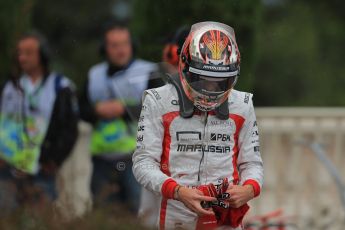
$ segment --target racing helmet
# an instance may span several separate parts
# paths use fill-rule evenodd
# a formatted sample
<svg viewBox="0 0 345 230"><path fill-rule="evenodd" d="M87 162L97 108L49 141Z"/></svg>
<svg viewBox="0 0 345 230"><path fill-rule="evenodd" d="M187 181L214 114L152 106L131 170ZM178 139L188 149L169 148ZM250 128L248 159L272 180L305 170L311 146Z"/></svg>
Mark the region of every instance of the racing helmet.
<svg viewBox="0 0 345 230"><path fill-rule="evenodd" d="M180 53L179 68L179 74L183 89L188 99L192 101L195 107L202 111L209 111L215 109L226 101L231 90L236 83L240 70L240 54L236 42L233 28L222 23L214 22L202 22L192 25L190 32L184 43Z"/></svg>

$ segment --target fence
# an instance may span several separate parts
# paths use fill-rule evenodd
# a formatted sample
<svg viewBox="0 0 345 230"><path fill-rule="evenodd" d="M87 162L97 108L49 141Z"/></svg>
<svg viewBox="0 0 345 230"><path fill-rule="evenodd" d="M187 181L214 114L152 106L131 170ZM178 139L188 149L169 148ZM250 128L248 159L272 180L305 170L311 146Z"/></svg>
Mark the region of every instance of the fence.
<svg viewBox="0 0 345 230"><path fill-rule="evenodd" d="M335 183L323 165L308 147L302 145L300 141L316 141L323 144L328 156L338 169L345 179L345 153L345 109L337 108L257 108L256 110L260 134L261 150L265 168L265 184L261 197L251 202L252 207L250 215L262 215L279 209L283 211L285 220L297 223L300 229L344 229L344 212ZM63 167L59 179L60 194L58 204L68 210L71 216L80 215L91 206L89 187L91 167L88 151L90 131L91 127L84 123L80 124L81 135L73 154Z"/></svg>
<svg viewBox="0 0 345 230"><path fill-rule="evenodd" d="M336 166L343 178L345 178L345 156L344 151L345 135L345 109L337 108L260 108L256 110L260 134L261 150L265 168L265 185L260 198L252 202L253 209L251 213L264 214L281 208L289 221L297 223L300 229L344 229L344 210L334 181L323 165L309 148L301 143L302 141L309 142L315 141L323 145L328 157Z"/></svg>

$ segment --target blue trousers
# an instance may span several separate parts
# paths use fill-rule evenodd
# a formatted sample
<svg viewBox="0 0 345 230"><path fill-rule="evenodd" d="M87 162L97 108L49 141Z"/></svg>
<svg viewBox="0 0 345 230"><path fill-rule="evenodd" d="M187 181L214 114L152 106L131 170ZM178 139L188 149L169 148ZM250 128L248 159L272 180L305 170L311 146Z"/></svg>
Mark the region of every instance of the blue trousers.
<svg viewBox="0 0 345 230"><path fill-rule="evenodd" d="M31 206L46 205L50 203L55 200L57 196L55 182L55 175L46 175L41 172L34 176L28 175L22 178L16 177L13 172L13 168L7 164L1 161L0 168L0 209L2 214L9 214L19 208L26 206Z"/></svg>
<svg viewBox="0 0 345 230"><path fill-rule="evenodd" d="M136 213L138 209L140 200L140 192L141 188L139 184L134 177L132 170L132 165L131 154L122 158L114 160L105 159L101 157L95 156L92 158L93 166L93 170L91 184L91 190L93 194L93 199L95 205L103 206L119 202L128 205L130 211Z"/></svg>

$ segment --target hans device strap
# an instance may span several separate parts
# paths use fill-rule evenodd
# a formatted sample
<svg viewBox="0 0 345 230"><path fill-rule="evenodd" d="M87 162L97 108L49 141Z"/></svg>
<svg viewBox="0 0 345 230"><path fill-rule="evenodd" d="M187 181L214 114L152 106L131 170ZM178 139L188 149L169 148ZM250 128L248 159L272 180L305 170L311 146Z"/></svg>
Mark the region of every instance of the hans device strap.
<svg viewBox="0 0 345 230"><path fill-rule="evenodd" d="M186 118L190 118L193 116L194 110L194 106L192 102L192 101L189 100L184 92L183 87L179 78L179 76L180 75L176 74L172 76L171 75L167 75L168 81L173 85L174 85L178 94L179 99L180 115L181 117Z"/></svg>

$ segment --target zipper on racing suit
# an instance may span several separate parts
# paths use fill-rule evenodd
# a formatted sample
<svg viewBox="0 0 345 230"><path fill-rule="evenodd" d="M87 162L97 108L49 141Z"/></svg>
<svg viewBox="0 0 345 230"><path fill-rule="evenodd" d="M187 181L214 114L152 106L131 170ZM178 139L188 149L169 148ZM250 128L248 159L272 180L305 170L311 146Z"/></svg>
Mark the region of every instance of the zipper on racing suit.
<svg viewBox="0 0 345 230"><path fill-rule="evenodd" d="M202 140L202 156L199 163L198 176L198 182L200 185L200 180L201 178L200 179L201 169L201 165L204 160L205 154L205 144L204 146L205 142L206 131L208 116L208 112L205 112L204 123L204 130Z"/></svg>

